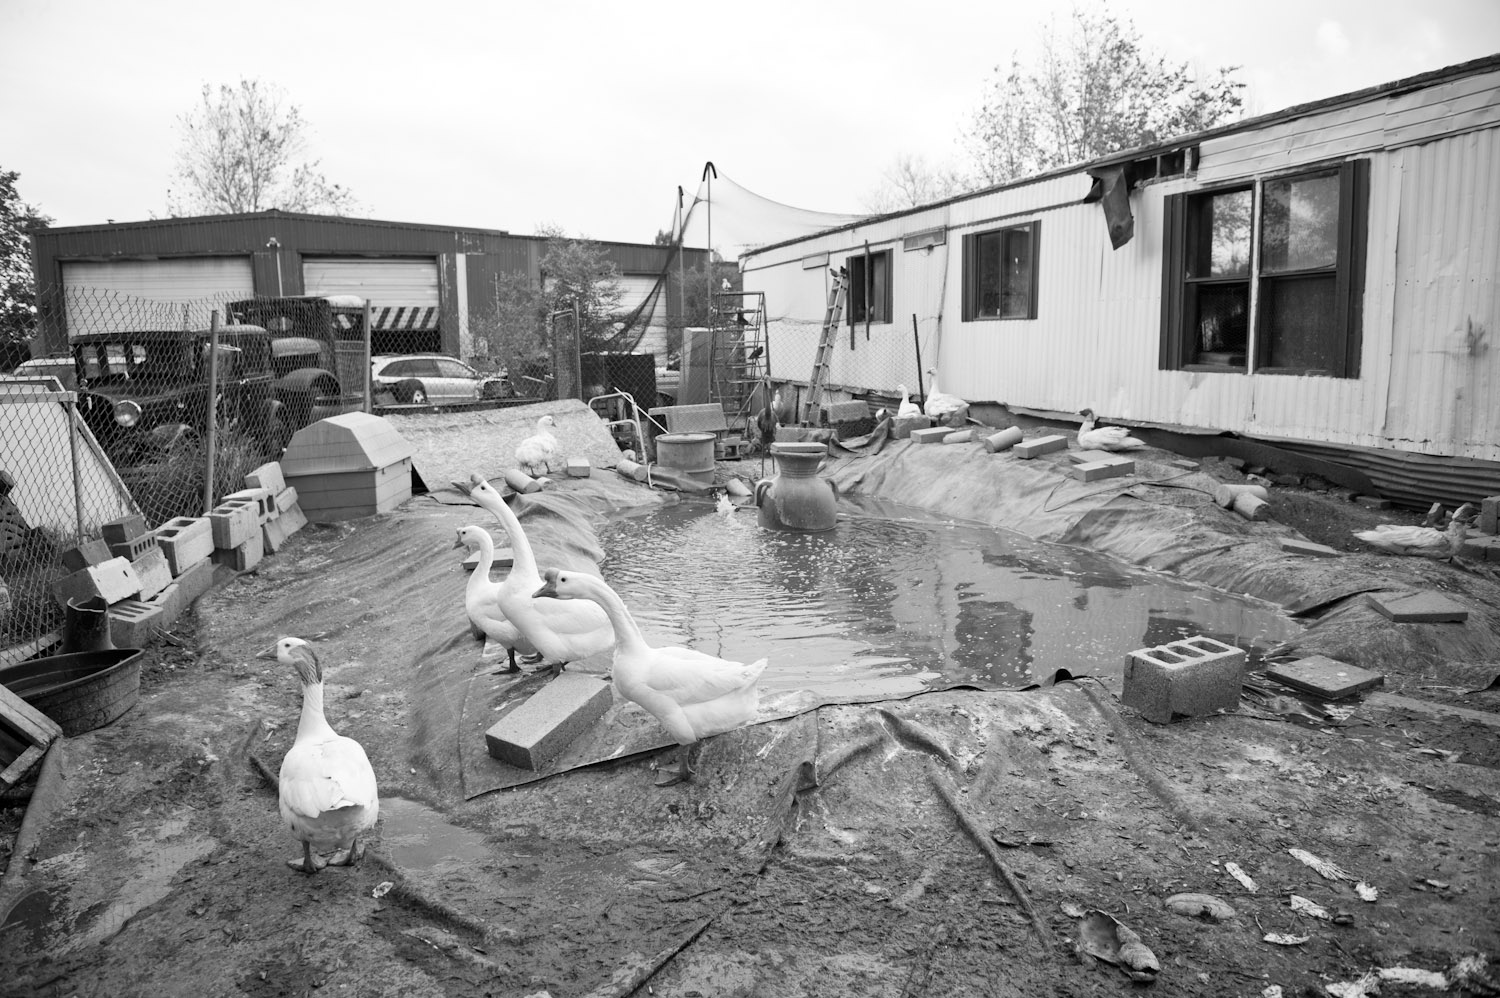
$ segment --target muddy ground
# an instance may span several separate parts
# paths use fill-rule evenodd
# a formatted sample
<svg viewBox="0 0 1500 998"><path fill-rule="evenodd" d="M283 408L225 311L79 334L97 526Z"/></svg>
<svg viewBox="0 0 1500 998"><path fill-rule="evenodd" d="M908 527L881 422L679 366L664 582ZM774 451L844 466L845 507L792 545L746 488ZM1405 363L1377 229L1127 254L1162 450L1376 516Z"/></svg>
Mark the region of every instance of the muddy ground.
<svg viewBox="0 0 1500 998"><path fill-rule="evenodd" d="M1347 599L1311 617L1306 646L1364 648L1387 675L1386 687L1321 718L1246 698L1239 711L1167 725L1149 725L1088 678L1022 694L956 690L882 704L830 707L715 738L704 747L696 784L663 791L651 787L653 757L620 761L466 801L440 773L432 732L417 732L425 655L464 635L440 620L422 635L371 610L362 636L330 635L329 719L370 751L388 810L364 865L302 877L282 865L298 851L280 823L270 779L292 737L300 699L294 681L236 636L270 590L297 584L340 550L340 527L309 527L261 571L225 581L146 654L140 704L115 725L66 741L58 782L0 883L0 995L670 996L943 996L1155 993L1200 996L1314 995L1386 967L1449 973L1464 957L1500 955L1500 691L1471 689L1500 644L1500 589L1489 569L1401 563L1360 552L1327 571L1330 582L1379 574L1398 586L1440 588L1474 609L1469 624L1391 625ZM1288 529L1348 551L1347 532L1378 522L1420 522L1414 512L1372 512L1325 492L1278 488L1275 524L1229 524L1203 505L1175 512L1209 537L1251 545ZM1101 909L1138 933L1162 968L1149 986L1075 953L1083 913ZM405 544L451 530L428 508L392 515L392 534ZM1222 922L1172 911L1165 902L1179 892L1213 893L1234 909ZM1293 857L1296 848L1336 864L1353 879L1326 878ZM10 850L23 809L0 811L0 849ZM1293 894L1325 907L1333 921L1294 912ZM427 816L395 830L396 800ZM1228 571L1186 560L1177 569L1187 578ZM1382 996L1431 993L1387 980ZM917 479L929 466L894 463L891 472ZM1282 579L1307 570L1276 564L1265 574ZM1254 891L1227 872L1232 862L1255 881ZM721 469L754 478L756 461ZM1491 994L1478 976L1461 986Z"/></svg>

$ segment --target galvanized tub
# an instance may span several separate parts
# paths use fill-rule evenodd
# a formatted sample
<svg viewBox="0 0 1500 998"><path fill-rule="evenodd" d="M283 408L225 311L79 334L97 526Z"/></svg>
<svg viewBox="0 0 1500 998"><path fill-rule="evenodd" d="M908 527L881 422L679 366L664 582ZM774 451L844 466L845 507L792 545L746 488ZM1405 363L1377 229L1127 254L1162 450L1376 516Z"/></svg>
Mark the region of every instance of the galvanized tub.
<svg viewBox="0 0 1500 998"><path fill-rule="evenodd" d="M713 484L715 469L714 448L715 436L712 432L683 432L660 434L655 439L659 465L682 473L689 479L705 484Z"/></svg>
<svg viewBox="0 0 1500 998"><path fill-rule="evenodd" d="M58 723L66 736L72 737L111 723L135 705L139 694L141 649L110 649L61 655L21 662L0 671L0 683Z"/></svg>

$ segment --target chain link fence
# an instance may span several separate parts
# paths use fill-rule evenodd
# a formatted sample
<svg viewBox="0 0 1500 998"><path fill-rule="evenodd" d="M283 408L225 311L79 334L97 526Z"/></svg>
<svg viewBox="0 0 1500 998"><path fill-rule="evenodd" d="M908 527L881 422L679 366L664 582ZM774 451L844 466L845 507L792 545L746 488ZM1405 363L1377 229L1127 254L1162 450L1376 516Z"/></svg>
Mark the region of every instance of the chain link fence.
<svg viewBox="0 0 1500 998"><path fill-rule="evenodd" d="M43 328L68 330L68 350L45 369L55 377L33 377L26 371L0 381L0 571L8 607L0 613L0 643L10 649L40 639L60 627L62 609L51 593L52 583L76 568L63 562L63 553L77 544L101 538L103 523L137 512L151 529L177 516L200 516L228 493L242 488L246 472L280 455L295 428L328 414L323 386L310 382L300 391L278 390L271 336L263 327L219 323L233 294L211 296L189 302L159 302L110 290L70 288L38 296Z"/></svg>

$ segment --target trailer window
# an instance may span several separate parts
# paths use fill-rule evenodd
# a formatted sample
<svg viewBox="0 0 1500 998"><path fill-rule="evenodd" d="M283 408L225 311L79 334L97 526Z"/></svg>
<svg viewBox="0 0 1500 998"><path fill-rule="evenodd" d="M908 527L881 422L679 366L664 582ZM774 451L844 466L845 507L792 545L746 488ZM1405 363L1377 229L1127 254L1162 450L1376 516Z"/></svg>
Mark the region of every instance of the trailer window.
<svg viewBox="0 0 1500 998"><path fill-rule="evenodd" d="M1036 319L1038 314L1039 220L1030 223L964 236L963 318L967 320L984 319Z"/></svg>

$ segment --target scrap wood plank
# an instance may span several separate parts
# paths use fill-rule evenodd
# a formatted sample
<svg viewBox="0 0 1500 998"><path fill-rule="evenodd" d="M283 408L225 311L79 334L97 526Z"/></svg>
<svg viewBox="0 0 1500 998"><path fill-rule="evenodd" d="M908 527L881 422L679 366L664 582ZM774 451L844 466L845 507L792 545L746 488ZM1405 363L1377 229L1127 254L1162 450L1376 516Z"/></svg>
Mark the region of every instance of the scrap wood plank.
<svg viewBox="0 0 1500 998"><path fill-rule="evenodd" d="M9 689L0 684L0 763L6 767L0 773L0 782L7 786L14 786L40 761L51 743L62 735L62 729L56 722L30 705Z"/></svg>

